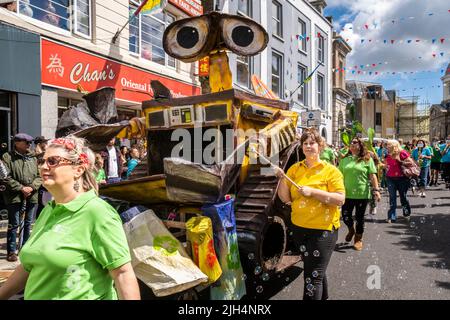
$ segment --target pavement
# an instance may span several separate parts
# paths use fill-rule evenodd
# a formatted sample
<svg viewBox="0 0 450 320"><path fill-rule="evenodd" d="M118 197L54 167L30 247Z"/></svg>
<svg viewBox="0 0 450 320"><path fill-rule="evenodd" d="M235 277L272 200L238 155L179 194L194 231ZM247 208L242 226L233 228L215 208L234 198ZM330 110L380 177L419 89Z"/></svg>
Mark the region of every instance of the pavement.
<svg viewBox="0 0 450 320"><path fill-rule="evenodd" d="M384 193L375 216L366 215L366 227L363 240L364 246L363 251L356 251L344 239L348 228L342 223L337 244L327 271L330 300L450 300L450 191L442 184L437 187L431 187L425 199L408 193L412 209L411 221L402 218L401 208L397 210L398 222L390 224L386 223L387 213L389 207L387 193ZM262 289L258 299L291 300L302 299L304 282L302 271L302 261L289 270L278 276L265 286L267 290Z"/></svg>

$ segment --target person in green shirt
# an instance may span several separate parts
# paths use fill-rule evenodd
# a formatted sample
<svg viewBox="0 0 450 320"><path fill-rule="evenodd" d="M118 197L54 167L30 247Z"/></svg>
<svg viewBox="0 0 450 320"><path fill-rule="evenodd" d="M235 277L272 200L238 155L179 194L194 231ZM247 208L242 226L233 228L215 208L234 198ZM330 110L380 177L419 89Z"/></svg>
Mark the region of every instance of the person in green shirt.
<svg viewBox="0 0 450 320"><path fill-rule="evenodd" d="M100 153L96 153L95 156L95 165L94 170L95 178L98 184L106 184L107 179L105 171L103 168L104 166L104 160L101 154Z"/></svg>
<svg viewBox="0 0 450 320"><path fill-rule="evenodd" d="M114 209L97 195L97 184L92 172L95 157L92 151L85 146L83 138L69 137L52 140L39 164L40 172L44 186L52 195L54 200L48 203L36 222L32 235L19 253L21 263L0 290L0 299L7 299L23 290L25 300L55 300L140 299L139 286L131 264L131 259L127 241L120 217Z"/></svg>
<svg viewBox="0 0 450 320"><path fill-rule="evenodd" d="M358 138L354 138L351 142L350 148L350 152L347 157L343 158L340 162L339 169L343 174L344 180L346 198L342 210L343 219L349 230L345 238L346 242L350 242L355 235L354 244L355 250L362 250L362 240L364 229L364 217L367 206L371 198L372 191L376 201L380 201L381 197L378 187L377 170L375 164L362 140ZM354 227L353 212L355 208L356 228Z"/></svg>
<svg viewBox="0 0 450 320"><path fill-rule="evenodd" d="M436 138L432 143L431 149L432 153L431 164L430 169L431 167L431 178L429 186L436 186L438 185L438 181L439 173L441 169L441 163L442 155L440 151L440 146L439 142Z"/></svg>
<svg viewBox="0 0 450 320"><path fill-rule="evenodd" d="M320 155L320 160L322 160L327 162L335 166L336 164L336 157L332 148L329 147L331 146L328 146L324 148Z"/></svg>

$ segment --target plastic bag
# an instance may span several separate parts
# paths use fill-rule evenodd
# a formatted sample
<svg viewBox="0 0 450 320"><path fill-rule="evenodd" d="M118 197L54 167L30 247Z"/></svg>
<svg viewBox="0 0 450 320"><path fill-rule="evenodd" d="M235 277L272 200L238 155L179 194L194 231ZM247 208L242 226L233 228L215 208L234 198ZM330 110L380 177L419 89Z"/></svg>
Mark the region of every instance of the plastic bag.
<svg viewBox="0 0 450 320"><path fill-rule="evenodd" d="M151 209L138 214L129 221L124 224L124 228L130 249L132 261L131 262L137 277L152 289L153 293L159 297L165 296L180 292L208 281L208 277L197 267L187 254L182 245L167 229L162 222Z"/></svg>
<svg viewBox="0 0 450 320"><path fill-rule="evenodd" d="M211 218L213 227L215 249L218 256L220 265L222 269L222 275L219 280L212 284L211 289L211 300L240 300L246 293L244 275L239 255L236 226L234 211L234 198L219 204L202 206L202 214Z"/></svg>
<svg viewBox="0 0 450 320"><path fill-rule="evenodd" d="M193 262L198 266L199 266L200 270L208 276L210 284L214 282L221 276L222 272L220 265L215 252L214 245L211 219L207 217L203 217L194 217L188 220L186 224L187 230L187 239L191 242Z"/></svg>

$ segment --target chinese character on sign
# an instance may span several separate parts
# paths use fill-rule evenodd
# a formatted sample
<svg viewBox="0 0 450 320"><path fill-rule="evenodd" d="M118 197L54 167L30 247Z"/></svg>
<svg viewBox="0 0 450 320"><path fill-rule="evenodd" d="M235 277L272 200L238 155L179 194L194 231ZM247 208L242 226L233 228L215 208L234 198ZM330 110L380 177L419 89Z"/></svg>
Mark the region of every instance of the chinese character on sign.
<svg viewBox="0 0 450 320"><path fill-rule="evenodd" d="M63 77L64 73L64 68L62 64L61 60L58 56L58 54L54 54L56 55L51 55L49 59L50 60L50 64L45 68L49 70L49 73L56 73L61 77Z"/></svg>
<svg viewBox="0 0 450 320"><path fill-rule="evenodd" d="M209 74L209 59L210 58L206 57L200 60L199 61L199 76L208 76Z"/></svg>

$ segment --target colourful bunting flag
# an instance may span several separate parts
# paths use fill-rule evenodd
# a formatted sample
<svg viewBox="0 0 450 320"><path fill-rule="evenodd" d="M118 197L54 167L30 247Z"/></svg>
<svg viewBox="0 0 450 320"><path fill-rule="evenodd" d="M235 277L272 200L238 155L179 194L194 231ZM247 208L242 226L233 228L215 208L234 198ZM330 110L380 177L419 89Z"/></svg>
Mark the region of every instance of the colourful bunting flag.
<svg viewBox="0 0 450 320"><path fill-rule="evenodd" d="M436 39L432 39L432 40L433 45L436 41Z"/></svg>
<svg viewBox="0 0 450 320"><path fill-rule="evenodd" d="M444 43L445 39L446 38L441 38L440 41L442 43Z"/></svg>
<svg viewBox="0 0 450 320"><path fill-rule="evenodd" d="M366 24L365 23L365 28L368 29L370 27Z"/></svg>
<svg viewBox="0 0 450 320"><path fill-rule="evenodd" d="M391 44L394 44L394 41L396 40L391 40Z"/></svg>
<svg viewBox="0 0 450 320"><path fill-rule="evenodd" d="M443 56L444 56L444 52L441 52L440 55Z"/></svg>
<svg viewBox="0 0 450 320"><path fill-rule="evenodd" d="M411 43L413 41L411 40L407 40L408 43Z"/></svg>

